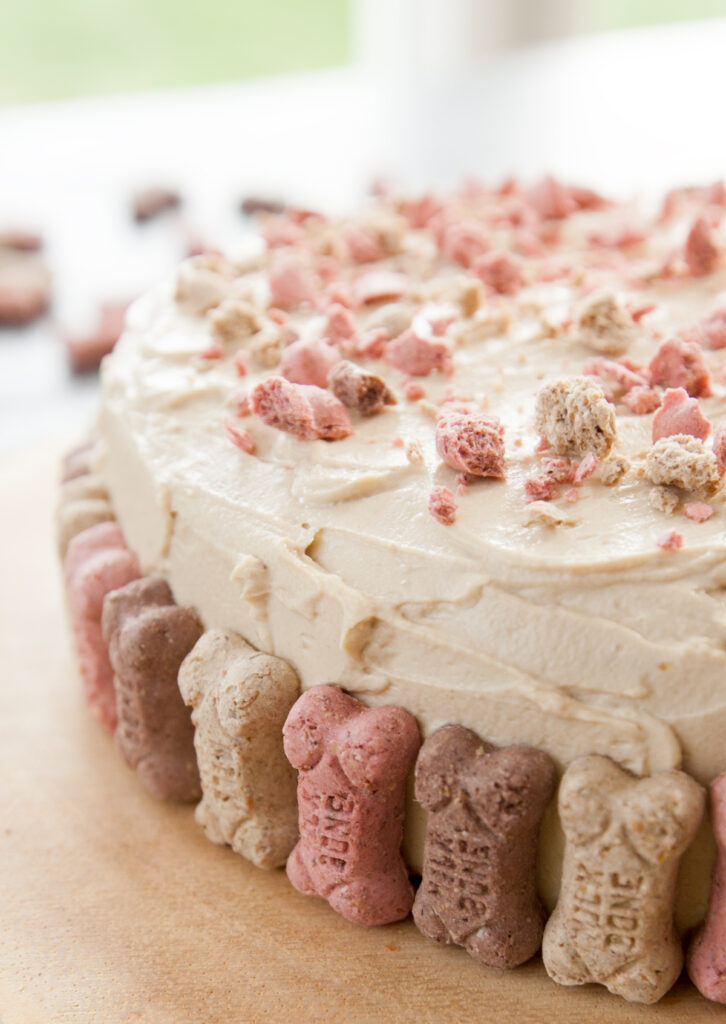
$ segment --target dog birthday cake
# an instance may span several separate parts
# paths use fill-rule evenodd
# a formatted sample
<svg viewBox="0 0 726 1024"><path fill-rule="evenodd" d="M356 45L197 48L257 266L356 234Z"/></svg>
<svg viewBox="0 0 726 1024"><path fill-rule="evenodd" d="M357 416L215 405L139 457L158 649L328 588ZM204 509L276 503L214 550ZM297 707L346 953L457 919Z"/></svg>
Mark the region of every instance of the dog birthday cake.
<svg viewBox="0 0 726 1024"><path fill-rule="evenodd" d="M123 338L103 366L101 403L95 440L66 459L57 526L87 700L143 783L160 798L194 801L205 832L262 868L286 867L292 884L357 923L378 925L409 916L428 938L458 945L488 967L513 968L541 951L546 970L561 985L598 982L629 1000L652 1003L671 988L684 962L684 934L708 916L688 955L690 974L705 996L726 1002L720 859L709 908L715 837L722 835L726 716L726 193L722 185L676 189L651 209L546 178L530 186L468 184L450 197L381 194L356 216L336 219L296 207L262 218L259 243L237 253L199 255L130 308ZM703 812L712 785L711 822Z"/></svg>

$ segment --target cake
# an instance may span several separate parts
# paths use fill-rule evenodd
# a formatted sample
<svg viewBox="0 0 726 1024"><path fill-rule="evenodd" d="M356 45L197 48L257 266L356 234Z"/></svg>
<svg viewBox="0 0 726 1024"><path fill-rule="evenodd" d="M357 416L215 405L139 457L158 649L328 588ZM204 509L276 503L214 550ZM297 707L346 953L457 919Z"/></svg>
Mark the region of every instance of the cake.
<svg viewBox="0 0 726 1024"><path fill-rule="evenodd" d="M638 778L680 770L705 787L726 769L722 738L726 725L726 510L721 482L726 464L726 350L725 190L721 185L674 190L657 209L613 200L548 178L526 189L512 180L494 189L471 183L450 197L378 195L359 215L334 221L312 211L292 209L262 219L260 243L234 254L207 253L184 262L177 275L131 305L121 342L104 364L93 477L107 493L90 495L104 520L114 516L144 575L162 575L178 604L194 609L205 630L222 630L292 665L303 691L331 683L371 707L395 705L414 715L424 739L452 722L498 746L525 745L550 755L561 772L580 758L600 755ZM704 918L715 846L706 822L682 859L675 914L681 932ZM553 800L541 825L537 863L539 890L549 910L557 903L564 839ZM403 851L409 867L421 871L425 815L409 786Z"/></svg>

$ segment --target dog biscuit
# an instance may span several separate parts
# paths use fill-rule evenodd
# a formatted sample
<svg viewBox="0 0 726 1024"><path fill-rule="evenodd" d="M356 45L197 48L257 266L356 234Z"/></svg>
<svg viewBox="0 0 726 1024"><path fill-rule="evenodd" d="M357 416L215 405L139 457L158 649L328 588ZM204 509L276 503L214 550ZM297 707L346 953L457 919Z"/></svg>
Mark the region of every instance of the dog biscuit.
<svg viewBox="0 0 726 1024"><path fill-rule="evenodd" d="M271 868L282 866L297 840L296 776L284 756L281 730L290 709L299 694L299 679L284 660L256 651L237 634L214 629L204 633L184 661L179 674L179 686L185 703L192 707L196 749L203 795L195 816L213 842L227 844L258 867Z"/></svg>
<svg viewBox="0 0 726 1024"><path fill-rule="evenodd" d="M194 731L190 714L179 692L177 677L182 662L201 635L202 627L194 610L175 605L168 583L160 577L148 577L133 581L107 595L103 604L102 627L113 671L118 721L115 739L122 756L152 794L162 799L181 801L197 801L201 794L194 744Z"/></svg>
<svg viewBox="0 0 726 1024"><path fill-rule="evenodd" d="M488 966L502 969L518 966L536 953L542 940L544 912L536 893L536 852L540 822L555 789L555 766L548 754L523 745L498 748L481 740L474 732L459 725L446 725L432 734L423 745L416 764L416 798L428 812L422 880L413 908L414 921L421 932L433 940L461 945L476 959Z"/></svg>
<svg viewBox="0 0 726 1024"><path fill-rule="evenodd" d="M673 923L673 899L679 860L697 830L703 813L704 795L702 788L685 773L669 770L639 780L604 756L585 756L573 762L564 775L559 792L559 810L567 842L559 902L544 931L543 958L548 975L563 986L597 982L632 1002L653 1003L663 996L677 979L683 963L682 948Z"/></svg>
<svg viewBox="0 0 726 1024"><path fill-rule="evenodd" d="M298 796L300 839L287 863L288 878L299 892L322 897L347 920L370 925L385 924L405 918L412 908L413 892L400 851L403 831L406 780L421 742L415 718L402 708L391 706L369 708L333 685L320 685L304 693L292 709L283 729L285 753L298 772Z"/></svg>

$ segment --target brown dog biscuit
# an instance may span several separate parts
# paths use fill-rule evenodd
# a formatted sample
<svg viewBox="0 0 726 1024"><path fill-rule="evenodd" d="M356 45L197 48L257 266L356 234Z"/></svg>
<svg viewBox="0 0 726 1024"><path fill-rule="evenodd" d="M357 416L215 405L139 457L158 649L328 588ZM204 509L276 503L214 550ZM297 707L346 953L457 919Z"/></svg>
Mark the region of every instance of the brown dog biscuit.
<svg viewBox="0 0 726 1024"><path fill-rule="evenodd" d="M202 627L193 609L176 606L167 582L160 577L147 577L132 582L108 594L104 600L102 626L114 675L117 716L116 744L130 768L136 770L147 789L158 798L179 801L196 801L201 794L194 744L194 732L190 714L180 694L177 679L181 663L202 634Z"/></svg>
<svg viewBox="0 0 726 1024"><path fill-rule="evenodd" d="M299 695L299 681L287 662L256 650L235 633L212 629L204 633L184 662L179 673L179 687L186 703L193 708L192 717L203 796L195 816L213 842L229 844L235 851L259 867L274 868L284 864L297 839L296 775L284 756L281 731L290 708Z"/></svg>
<svg viewBox="0 0 726 1024"><path fill-rule="evenodd" d="M640 780L604 756L586 756L572 762L562 780L559 796L559 811L567 841L559 902L544 931L543 958L548 975L563 986L597 982L632 1002L654 1003L670 989L682 969L683 954L673 921L673 897L679 861L697 829L704 811L704 790L692 779L680 771L666 771Z"/></svg>
<svg viewBox="0 0 726 1024"><path fill-rule="evenodd" d="M539 824L555 789L555 766L548 754L526 746L498 748L481 740L474 732L459 725L446 725L432 734L423 745L417 761L415 777L416 797L428 812L422 880L413 908L414 921L423 934L437 941L461 945L480 963L501 969L515 967L532 957L540 947L545 916L536 892L535 871Z"/></svg>

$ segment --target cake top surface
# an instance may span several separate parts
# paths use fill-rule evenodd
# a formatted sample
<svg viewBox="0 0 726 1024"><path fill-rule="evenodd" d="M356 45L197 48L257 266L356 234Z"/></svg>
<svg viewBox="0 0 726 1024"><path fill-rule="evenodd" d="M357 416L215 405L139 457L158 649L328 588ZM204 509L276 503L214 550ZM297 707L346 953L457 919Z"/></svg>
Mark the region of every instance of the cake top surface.
<svg viewBox="0 0 726 1024"><path fill-rule="evenodd" d="M311 211L293 210L263 220L260 250L238 258L209 252L184 264L177 279L132 306L125 335L105 374L106 399L118 388L163 472L264 517L305 548L326 528L326 551L317 552L336 572L336 548L353 548L362 534L385 550L408 548L413 559L437 554L460 573L473 565L525 576L556 570L638 574L644 566L664 579L721 559L725 537L718 426L726 407L726 261L724 257L726 196L722 187L676 190L653 213L547 179L526 190L511 181L498 188L469 185L451 198L380 196L356 217L333 222Z"/></svg>

